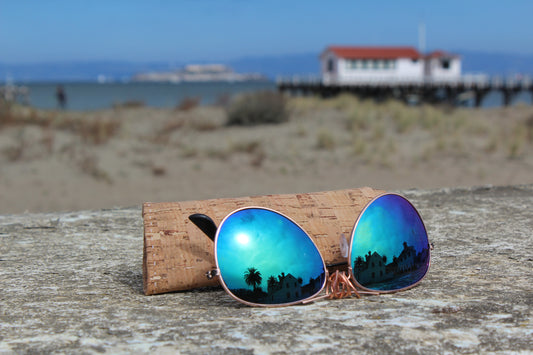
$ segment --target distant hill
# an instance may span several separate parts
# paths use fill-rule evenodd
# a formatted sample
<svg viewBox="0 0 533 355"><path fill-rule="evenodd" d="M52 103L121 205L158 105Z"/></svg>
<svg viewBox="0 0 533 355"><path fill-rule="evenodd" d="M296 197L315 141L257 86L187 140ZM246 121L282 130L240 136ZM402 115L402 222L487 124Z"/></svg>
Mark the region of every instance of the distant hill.
<svg viewBox="0 0 533 355"><path fill-rule="evenodd" d="M0 63L0 83L9 78L15 82L44 81L96 81L99 76L101 80L110 79L117 81L126 81L136 74L151 71L166 71L178 69L189 63L147 62L141 63L118 61L100 61L96 62L64 62L21 64L10 64ZM245 57L227 61L213 61L232 67L237 73L260 73L272 79L278 76L305 75L320 75L319 52L313 53L292 54L273 56ZM519 73L533 75L533 55L527 55L507 53L488 53L472 51L453 50L449 52L461 54L463 62L463 73L482 73L505 76ZM203 64L207 61L198 61L197 63Z"/></svg>

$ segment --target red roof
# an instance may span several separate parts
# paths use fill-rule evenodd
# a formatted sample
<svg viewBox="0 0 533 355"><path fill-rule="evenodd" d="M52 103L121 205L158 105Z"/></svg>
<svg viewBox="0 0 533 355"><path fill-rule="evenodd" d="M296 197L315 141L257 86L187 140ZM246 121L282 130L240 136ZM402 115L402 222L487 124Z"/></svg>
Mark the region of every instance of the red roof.
<svg viewBox="0 0 533 355"><path fill-rule="evenodd" d="M441 50L436 50L438 51L434 51L426 55L426 58L456 58L460 57L458 55L449 53Z"/></svg>
<svg viewBox="0 0 533 355"><path fill-rule="evenodd" d="M349 59L393 59L402 58L417 59L421 58L420 53L413 47L365 47L331 46L326 49L326 50L334 53L338 57Z"/></svg>

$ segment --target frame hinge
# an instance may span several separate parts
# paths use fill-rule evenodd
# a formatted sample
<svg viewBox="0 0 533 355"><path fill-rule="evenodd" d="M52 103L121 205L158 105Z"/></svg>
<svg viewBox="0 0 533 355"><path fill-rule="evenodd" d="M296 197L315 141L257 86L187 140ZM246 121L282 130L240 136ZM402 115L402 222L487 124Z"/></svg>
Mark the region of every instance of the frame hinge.
<svg viewBox="0 0 533 355"><path fill-rule="evenodd" d="M208 271L205 273L206 278L210 280L214 278L214 277L219 275L219 270L217 269L213 269Z"/></svg>

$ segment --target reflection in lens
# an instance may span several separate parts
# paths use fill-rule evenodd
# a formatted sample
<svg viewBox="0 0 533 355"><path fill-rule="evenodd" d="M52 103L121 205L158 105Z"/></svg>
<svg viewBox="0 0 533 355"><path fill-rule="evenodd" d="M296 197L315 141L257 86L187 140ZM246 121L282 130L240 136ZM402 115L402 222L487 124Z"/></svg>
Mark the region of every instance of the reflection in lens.
<svg viewBox="0 0 533 355"><path fill-rule="evenodd" d="M411 286L421 280L425 275L428 269L430 259L428 237L423 223L416 209L403 197L388 193L377 198L368 205L360 216L353 231L350 255L350 261L353 271L353 275L358 284L368 289L380 291L392 291L401 289Z"/></svg>
<svg viewBox="0 0 533 355"><path fill-rule="evenodd" d="M317 248L309 236L296 224L287 218L273 211L260 208L247 208L235 212L226 218L218 229L216 241L216 258L222 281L228 290L235 296L247 302L262 305L284 304L296 302L309 298L321 291L325 282L325 268L323 260Z"/></svg>

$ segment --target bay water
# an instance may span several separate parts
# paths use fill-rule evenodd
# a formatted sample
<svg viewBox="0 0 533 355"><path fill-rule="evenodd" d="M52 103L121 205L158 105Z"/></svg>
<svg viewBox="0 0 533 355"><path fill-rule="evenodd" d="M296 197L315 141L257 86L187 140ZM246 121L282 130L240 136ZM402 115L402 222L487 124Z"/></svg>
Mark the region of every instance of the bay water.
<svg viewBox="0 0 533 355"><path fill-rule="evenodd" d="M212 82L190 83L147 83L143 82L127 83L94 83L90 82L57 84L53 83L35 83L23 84L29 89L28 104L33 107L45 109L54 109L58 107L56 96L56 88L61 85L66 95L66 109L71 110L83 111L104 109L119 104L136 101L141 102L146 106L162 108L173 108L179 105L185 99L198 99L201 105L210 105L238 94L254 91L267 90L276 90L275 82L267 81L259 81L257 82Z"/></svg>
<svg viewBox="0 0 533 355"><path fill-rule="evenodd" d="M129 102L136 101L140 102L147 106L162 108L173 108L177 106L184 100L189 98L198 99L201 105L211 105L243 93L265 90L276 90L276 83L272 81L256 81L252 82L198 82L176 83L158 83L136 82L118 83L76 82L60 84L66 94L66 109L71 110L83 111L104 109ZM57 83L29 83L23 85L29 89L28 104L36 108L49 109L59 108L56 96ZM486 108L502 106L503 100L501 93L495 91L489 93L484 99L481 106ZM512 105L523 103L529 105L533 104L532 93L526 92L520 92L513 98ZM467 102L466 106L472 106L472 102Z"/></svg>

